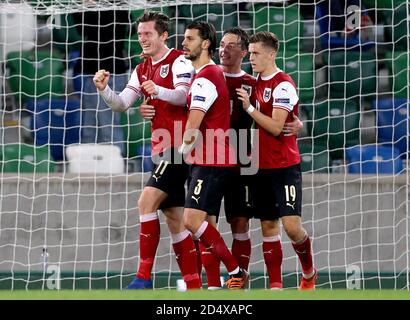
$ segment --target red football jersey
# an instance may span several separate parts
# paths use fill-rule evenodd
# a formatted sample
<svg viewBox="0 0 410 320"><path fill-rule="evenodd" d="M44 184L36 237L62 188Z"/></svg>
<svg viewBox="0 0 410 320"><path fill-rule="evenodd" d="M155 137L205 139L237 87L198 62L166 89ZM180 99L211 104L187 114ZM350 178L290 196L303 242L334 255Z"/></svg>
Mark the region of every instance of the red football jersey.
<svg viewBox="0 0 410 320"><path fill-rule="evenodd" d="M139 85L145 81L151 80L157 85L169 89L173 89L180 85L189 86L192 79L193 69L191 62L186 60L183 55L183 52L175 49L170 49L166 55L158 61L153 62L150 57L138 65L135 70L136 76L132 77L127 87L144 95L145 99L149 96ZM152 134L151 138L152 148L152 154L157 154L171 147L177 147L182 144L182 133L185 127L187 118L187 108L183 106L175 106L166 101L158 99L153 99L148 102L155 107L155 115L152 121ZM163 139L165 129L169 133L170 141L168 142Z"/></svg>
<svg viewBox="0 0 410 320"><path fill-rule="evenodd" d="M246 153L244 152L243 154L250 154L251 150L251 128L253 123L253 119L247 113L243 108L243 104L241 100L238 99L238 95L236 91L237 88L242 88L246 90L250 96L251 96L256 80L254 77L243 71L239 73L234 74L230 73L224 73L230 96L231 117L230 118L230 127L236 131L237 142L236 143L237 152L236 154L239 163L241 161L239 153L243 150L238 149L246 147ZM240 141L240 137L239 132L242 129L247 131L246 140L246 145L243 145L244 141ZM246 159L246 163L242 164L247 164L248 159Z"/></svg>
<svg viewBox="0 0 410 320"><path fill-rule="evenodd" d="M280 70L273 75L266 77L262 77L258 76L256 84L254 88L253 97L256 101L256 108L266 116L272 117L273 108L281 108L288 111L288 116L285 122L293 122L293 114L299 116L297 90L294 82L289 75ZM300 156L296 139L296 135L286 136L282 132L277 138L258 125L256 127L259 131L259 168L285 168L300 163Z"/></svg>
<svg viewBox="0 0 410 320"><path fill-rule="evenodd" d="M241 129L248 129L252 127L253 120L246 112L243 108L242 101L238 99L238 95L236 91L237 88L244 88L251 96L252 90L257 80L252 76L243 71L242 70L239 74L224 73L226 79L226 83L228 87L230 98L231 114L230 127L236 130Z"/></svg>
<svg viewBox="0 0 410 320"><path fill-rule="evenodd" d="M226 84L223 72L216 64L210 63L200 68L194 76L188 96L188 102L189 110L200 110L206 113L200 127L202 138L198 140L193 153L187 160L192 163L207 166L234 166L236 162L236 158L232 149L229 144L229 139L228 137L230 125L230 101L228 88Z"/></svg>

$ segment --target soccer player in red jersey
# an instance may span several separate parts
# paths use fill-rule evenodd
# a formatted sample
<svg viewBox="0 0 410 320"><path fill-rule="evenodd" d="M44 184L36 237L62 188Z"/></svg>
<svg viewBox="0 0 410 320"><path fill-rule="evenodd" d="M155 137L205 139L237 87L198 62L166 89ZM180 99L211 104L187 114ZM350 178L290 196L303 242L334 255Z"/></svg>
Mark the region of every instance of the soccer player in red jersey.
<svg viewBox="0 0 410 320"><path fill-rule="evenodd" d="M257 81L252 94L256 104L256 109L250 102L248 93L242 89L237 89L239 97L243 102L243 107L256 123L259 135L259 153L251 156L259 158L259 169L253 180L253 203L256 217L260 218L262 227L264 259L269 275L270 285L272 289L282 288L281 266L283 257L280 236L279 217L285 230L290 239L302 265L302 278L300 286L301 290L314 290L317 274L313 264L311 241L301 222L302 179L300 164L300 156L295 135L287 135L282 132L285 124L293 121L293 114L298 115L298 96L295 84L291 77L276 67L275 59L279 48L279 41L275 34L268 32L260 32L250 37L249 51L251 64L254 72L258 74Z"/></svg>
<svg viewBox="0 0 410 320"><path fill-rule="evenodd" d="M234 27L225 31L220 43L219 50L220 63L224 73L230 96L231 113L230 126L235 132L238 165L228 181L226 190L224 194L224 202L226 219L230 225L233 239L231 250L241 269L249 270L251 250L251 242L249 230L249 219L253 216L250 185L252 176L242 175L240 169L249 166L249 156L251 149L251 128L254 121L244 110L236 92L236 88L243 88L250 94L256 82L255 78L241 69L242 62L248 51L249 37L245 30L239 27ZM202 262L207 275L208 289L215 290L220 288L220 261L208 250L202 244L201 249ZM284 128L287 134L296 134L304 126L296 116L294 121L290 123L288 128ZM216 216L208 216L208 221L216 227Z"/></svg>
<svg viewBox="0 0 410 320"><path fill-rule="evenodd" d="M244 30L238 27L235 27L225 31L220 43L219 56L221 65L229 92L230 104L230 128L235 131L236 143L233 144L236 148L236 156L238 164L230 176L224 194L224 199L225 213L227 220L231 227L233 239L231 251L238 263L240 268L248 270L251 251L251 244L249 232L249 220L252 216L250 193L248 180L249 176L240 175L240 169L241 165L247 165L249 160L247 156L250 152L250 132L253 121L243 109L242 104L237 95L236 88L244 88L251 91L256 79L242 70L241 69L242 60L247 54L248 40L249 36ZM207 275L208 289L212 290L221 289L220 274L220 262L214 254L201 243L201 256L203 265ZM207 221L215 227L217 222L217 216L209 215ZM246 134L244 139L239 139L240 135L240 130L244 130Z"/></svg>
<svg viewBox="0 0 410 320"><path fill-rule="evenodd" d="M174 136L174 132L182 132L187 120L186 98L194 69L190 61L186 60L182 51L171 49L166 46L169 17L157 12L145 12L138 20L138 39L146 59L136 67L125 89L118 95L107 86L109 75L109 71L101 70L95 74L94 81L101 95L115 111L126 111L139 97L145 97L145 102L141 107L143 115L152 118L152 154L155 166L138 202L141 226L140 231L140 259L138 271L133 281L128 285L127 289L139 289L152 288L151 273L160 237L160 225L157 210L161 209L165 214L178 264L188 289L196 289L202 286L198 275L196 262L197 254L191 234L185 227L183 221L183 208L185 200L185 190L184 185L188 175L188 165L175 160L174 149L182 143L180 135Z"/></svg>
<svg viewBox="0 0 410 320"><path fill-rule="evenodd" d="M248 279L248 274L246 270L240 268L235 258L231 254L217 229L206 221L208 215L218 216L227 181L236 163L234 152L230 146L227 134L230 127L230 102L229 93L222 69L212 61L212 56L216 48L216 32L214 27L207 22L197 21L189 24L186 29L184 36L183 47L186 58L192 61L195 73L188 97L189 113L180 152L186 156L191 164L189 184L185 204L184 217L185 225L202 243L209 250L224 263L230 276L226 286L231 289L239 289L244 287Z"/></svg>

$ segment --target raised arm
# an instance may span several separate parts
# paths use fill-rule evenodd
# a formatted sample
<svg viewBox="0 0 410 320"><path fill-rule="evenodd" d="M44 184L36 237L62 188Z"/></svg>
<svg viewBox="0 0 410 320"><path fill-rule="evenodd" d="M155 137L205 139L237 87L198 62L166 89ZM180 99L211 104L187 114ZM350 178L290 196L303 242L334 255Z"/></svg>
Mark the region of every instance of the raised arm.
<svg viewBox="0 0 410 320"><path fill-rule="evenodd" d="M122 112L126 111L137 99L141 97L141 93L139 89L139 84L138 79L134 71L127 86L123 90L120 94L116 94L109 86L108 84L110 76L109 72L105 70L100 70L95 73L93 80L96 87L100 95L111 108L113 111Z"/></svg>

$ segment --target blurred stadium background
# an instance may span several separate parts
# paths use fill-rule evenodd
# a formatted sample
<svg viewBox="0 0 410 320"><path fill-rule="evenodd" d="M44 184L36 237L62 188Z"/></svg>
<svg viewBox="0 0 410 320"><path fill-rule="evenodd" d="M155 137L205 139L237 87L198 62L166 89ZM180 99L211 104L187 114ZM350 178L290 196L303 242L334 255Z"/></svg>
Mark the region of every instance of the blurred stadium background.
<svg viewBox="0 0 410 320"><path fill-rule="evenodd" d="M361 0L361 13L370 16L373 23L348 36L329 32L329 16L323 13L324 1L140 1L136 0L96 1L91 6L79 0L39 0L25 1L3 0L0 6L0 175L0 289L48 289L51 280L60 279L59 287L70 289L121 289L130 280L137 268L138 254L138 198L150 167L150 125L139 117L138 105L120 116L126 147L124 154L113 154L97 145L69 158L66 149L81 143L81 75L74 72L84 40L73 21L72 14L85 11L128 10L132 17L128 29L126 56L130 74L137 63L140 51L133 22L147 8L163 11L171 17L170 46L180 48L185 24L195 18L214 23L220 38L224 29L239 25L251 33L262 30L274 31L282 41L277 65L292 75L300 90L301 116L304 126L299 138L303 172L303 224L313 238L314 257L319 273L318 288L409 289L409 138L409 2L402 0ZM154 270L155 288L175 288L179 275L166 226L162 220L161 242ZM253 221L251 231L253 245L250 288L265 288L266 280L258 221ZM288 239L284 236L284 286L296 289L301 271ZM228 244L232 241L223 212L218 225ZM244 63L243 70L252 73L249 64Z"/></svg>

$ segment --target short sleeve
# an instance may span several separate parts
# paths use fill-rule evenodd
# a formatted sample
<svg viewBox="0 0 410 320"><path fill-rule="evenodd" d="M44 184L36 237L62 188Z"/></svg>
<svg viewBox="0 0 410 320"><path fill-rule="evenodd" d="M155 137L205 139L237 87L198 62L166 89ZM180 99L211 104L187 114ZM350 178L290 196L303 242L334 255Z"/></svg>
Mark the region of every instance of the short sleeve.
<svg viewBox="0 0 410 320"><path fill-rule="evenodd" d="M278 108L282 108L288 111L289 112L293 111L294 106L296 105L299 99L297 94L296 89L293 84L287 81L286 81L279 83L275 88L272 94L273 100L273 106Z"/></svg>
<svg viewBox="0 0 410 320"><path fill-rule="evenodd" d="M173 79L173 83L175 88L178 86L182 85L189 86L192 80L193 75L194 73L194 69L190 60L187 59L182 55L175 59L175 60L172 66Z"/></svg>
<svg viewBox="0 0 410 320"><path fill-rule="evenodd" d="M201 110L207 112L214 102L218 96L217 90L215 85L209 80L205 78L199 78L194 80L191 87L191 99L190 108L191 110L196 109Z"/></svg>

